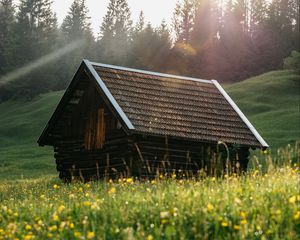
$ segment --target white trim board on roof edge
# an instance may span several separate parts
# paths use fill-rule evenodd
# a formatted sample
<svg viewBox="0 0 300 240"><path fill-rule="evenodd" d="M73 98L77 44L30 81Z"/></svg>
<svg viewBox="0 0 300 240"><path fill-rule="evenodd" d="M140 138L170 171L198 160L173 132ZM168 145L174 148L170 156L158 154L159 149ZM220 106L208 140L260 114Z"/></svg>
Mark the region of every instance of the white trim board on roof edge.
<svg viewBox="0 0 300 240"><path fill-rule="evenodd" d="M269 146L257 131L247 118L242 112L239 108L234 102L231 98L226 92L220 84L216 80L212 80L212 82L217 88L229 103L241 118L243 120L250 130L254 135L259 142L264 148L268 148Z"/></svg>
<svg viewBox="0 0 300 240"><path fill-rule="evenodd" d="M200 79L196 78L181 76L169 74L162 73L149 71L136 69L132 68L122 67L113 65L98 63L94 62L90 62L91 64L92 65L100 67L104 67L109 68L121 70L128 71L145 74L152 75L169 78L177 79L194 81L198 82L205 83L213 84L211 80Z"/></svg>
<svg viewBox="0 0 300 240"><path fill-rule="evenodd" d="M92 65L93 64L89 61L85 59L83 61L95 79L98 83L100 87L111 103L117 112L124 122L128 128L128 129L132 130L135 129L131 122L121 108L102 80Z"/></svg>

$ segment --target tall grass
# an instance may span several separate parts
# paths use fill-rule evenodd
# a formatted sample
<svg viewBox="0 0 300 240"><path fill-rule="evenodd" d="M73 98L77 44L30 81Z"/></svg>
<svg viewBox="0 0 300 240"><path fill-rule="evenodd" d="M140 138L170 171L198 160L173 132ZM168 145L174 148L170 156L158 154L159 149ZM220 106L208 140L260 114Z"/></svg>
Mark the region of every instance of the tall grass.
<svg viewBox="0 0 300 240"><path fill-rule="evenodd" d="M267 160L269 168L263 171L259 165L255 167L245 175L241 176L234 175L221 178L211 177L199 179L182 179L158 177L157 179L141 182L131 178L84 183L77 182L70 184L64 184L58 180L47 178L41 178L36 180L10 181L3 182L0 186L0 239L296 239L300 238L300 199L299 186L300 182L299 163L293 161L295 148L288 146L287 151L281 150L281 157L290 158L289 165L274 166L275 159L271 155L262 153L261 157Z"/></svg>
<svg viewBox="0 0 300 240"><path fill-rule="evenodd" d="M294 166L295 164L299 166L300 162L300 141L296 141L295 144L288 144L287 146L279 148L275 151L274 152L270 150L263 151L259 151L259 150L253 152L248 165L248 169L251 170L258 170L262 173L273 170L275 168Z"/></svg>

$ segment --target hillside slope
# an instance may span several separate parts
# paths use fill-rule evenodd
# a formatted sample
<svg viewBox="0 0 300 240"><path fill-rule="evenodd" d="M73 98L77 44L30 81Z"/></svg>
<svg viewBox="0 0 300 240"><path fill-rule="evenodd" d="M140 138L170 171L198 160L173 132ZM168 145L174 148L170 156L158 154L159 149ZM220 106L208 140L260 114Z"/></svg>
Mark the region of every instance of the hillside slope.
<svg viewBox="0 0 300 240"><path fill-rule="evenodd" d="M35 177L42 175L56 174L53 158L53 150L49 147L39 148L36 142L43 129L55 108L63 92L52 92L37 97L31 101L26 102L19 100L5 102L0 105L0 179L9 179ZM252 78L236 84L225 87L231 97L235 100L238 105L273 149L291 143L300 138L299 113L299 76L293 72L289 71L275 71Z"/></svg>
<svg viewBox="0 0 300 240"><path fill-rule="evenodd" d="M8 101L0 104L0 179L7 179L35 177L42 175L55 174L56 172L53 157L53 151L51 147L40 148L37 144L37 139L42 131L55 108L63 92L53 92L35 98L31 101L24 102L20 100L16 101Z"/></svg>
<svg viewBox="0 0 300 240"><path fill-rule="evenodd" d="M234 99L237 104L263 137L268 143L273 150L286 145L300 139L300 115L299 111L300 97L300 79L298 73L291 71L272 71L229 86L225 87L229 95Z"/></svg>

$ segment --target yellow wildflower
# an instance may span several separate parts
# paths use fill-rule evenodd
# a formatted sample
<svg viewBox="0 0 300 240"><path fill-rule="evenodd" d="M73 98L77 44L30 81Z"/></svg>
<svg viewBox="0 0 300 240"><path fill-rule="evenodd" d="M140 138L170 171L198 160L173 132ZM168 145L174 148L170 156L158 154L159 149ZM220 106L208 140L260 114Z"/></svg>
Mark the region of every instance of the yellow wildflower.
<svg viewBox="0 0 300 240"><path fill-rule="evenodd" d="M24 240L28 240L33 239L35 238L31 235L26 235L24 238Z"/></svg>
<svg viewBox="0 0 300 240"><path fill-rule="evenodd" d="M95 237L95 233L90 231L87 233L87 239L93 239Z"/></svg>
<svg viewBox="0 0 300 240"><path fill-rule="evenodd" d="M245 218L246 217L246 213L244 211L240 211L240 217Z"/></svg>
<svg viewBox="0 0 300 240"><path fill-rule="evenodd" d="M48 230L52 232L57 230L57 226L55 225L48 227Z"/></svg>
<svg viewBox="0 0 300 240"><path fill-rule="evenodd" d="M232 227L236 230L239 230L240 228L240 226L238 225L234 225L234 227Z"/></svg>
<svg viewBox="0 0 300 240"><path fill-rule="evenodd" d="M54 189L59 189L59 185L55 184L53 186Z"/></svg>
<svg viewBox="0 0 300 240"><path fill-rule="evenodd" d="M54 221L58 221L59 220L59 216L57 214L53 214L52 217L53 222Z"/></svg>
<svg viewBox="0 0 300 240"><path fill-rule="evenodd" d="M62 205L58 207L58 212L60 213L66 208L64 207L66 206Z"/></svg>
<svg viewBox="0 0 300 240"><path fill-rule="evenodd" d="M80 237L81 236L80 232L76 231L74 233L75 238L76 237Z"/></svg>
<svg viewBox="0 0 300 240"><path fill-rule="evenodd" d="M300 195L295 196L297 195L295 195L289 198L289 203L293 204L294 203L298 201L300 201Z"/></svg>
<svg viewBox="0 0 300 240"><path fill-rule="evenodd" d="M148 235L146 239L147 240L153 240L153 236L152 235Z"/></svg>
<svg viewBox="0 0 300 240"><path fill-rule="evenodd" d="M26 230L31 230L32 228L30 225L26 224L25 227Z"/></svg>
<svg viewBox="0 0 300 240"><path fill-rule="evenodd" d="M47 236L48 238L52 239L53 235L54 234L48 233Z"/></svg>
<svg viewBox="0 0 300 240"><path fill-rule="evenodd" d="M86 183L85 186L86 188L90 188L92 186L88 183Z"/></svg>
<svg viewBox="0 0 300 240"><path fill-rule="evenodd" d="M85 196L88 197L89 195L89 193L86 193Z"/></svg>
<svg viewBox="0 0 300 240"><path fill-rule="evenodd" d="M290 202L288 203L294 204L295 203L297 199L296 195L295 195L291 197L290 197L288 201Z"/></svg>
<svg viewBox="0 0 300 240"><path fill-rule="evenodd" d="M114 194L116 192L116 188L114 187L113 187L109 189L108 192L110 194Z"/></svg>
<svg viewBox="0 0 300 240"><path fill-rule="evenodd" d="M126 181L128 183L133 183L133 178L127 178Z"/></svg>
<svg viewBox="0 0 300 240"><path fill-rule="evenodd" d="M223 227L228 227L230 225L226 222L222 222L221 225Z"/></svg>
<svg viewBox="0 0 300 240"><path fill-rule="evenodd" d="M93 209L93 210L98 208L98 205L95 203L91 205L91 209Z"/></svg>
<svg viewBox="0 0 300 240"><path fill-rule="evenodd" d="M260 231L262 229L261 226L257 225L256 228L256 230Z"/></svg>
<svg viewBox="0 0 300 240"><path fill-rule="evenodd" d="M91 205L91 202L87 201L84 201L83 203L84 207L85 205L86 207Z"/></svg>
<svg viewBox="0 0 300 240"><path fill-rule="evenodd" d="M245 219L244 219L240 221L241 226L242 225L246 225L247 224L247 220Z"/></svg>
<svg viewBox="0 0 300 240"><path fill-rule="evenodd" d="M279 210L276 210L275 214L277 215L281 215L281 210L277 209Z"/></svg>
<svg viewBox="0 0 300 240"><path fill-rule="evenodd" d="M298 211L294 214L293 219L295 220L299 220L300 218L300 211Z"/></svg>
<svg viewBox="0 0 300 240"><path fill-rule="evenodd" d="M208 205L207 203L207 209L208 211L212 211L214 208L214 206L213 205L209 203Z"/></svg>
<svg viewBox="0 0 300 240"><path fill-rule="evenodd" d="M69 223L69 228L72 229L74 228L74 223Z"/></svg>
<svg viewBox="0 0 300 240"><path fill-rule="evenodd" d="M213 181L216 181L216 179L217 178L213 177L212 176L211 181L215 182Z"/></svg>

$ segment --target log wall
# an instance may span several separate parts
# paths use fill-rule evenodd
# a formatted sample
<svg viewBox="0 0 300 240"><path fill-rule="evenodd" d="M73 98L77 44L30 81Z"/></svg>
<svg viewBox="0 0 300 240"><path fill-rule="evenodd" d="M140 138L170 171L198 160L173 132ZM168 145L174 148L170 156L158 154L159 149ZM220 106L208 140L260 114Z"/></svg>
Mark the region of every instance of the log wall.
<svg viewBox="0 0 300 240"><path fill-rule="evenodd" d="M220 148L218 153L216 146L211 144L199 143L174 140L169 140L166 138L154 138L132 137L123 136L114 139L106 140L105 144L102 149L94 150L87 150L83 141L64 141L56 144L55 151L55 157L57 165L57 169L60 173L60 178L69 181L73 179L88 180L95 179L128 177L135 176L141 178L164 176L189 177L200 177L210 175L219 176L230 173L244 171L248 162L249 148L239 148L236 150L230 149L230 155L228 159L227 152ZM229 159L229 166L225 165Z"/></svg>

